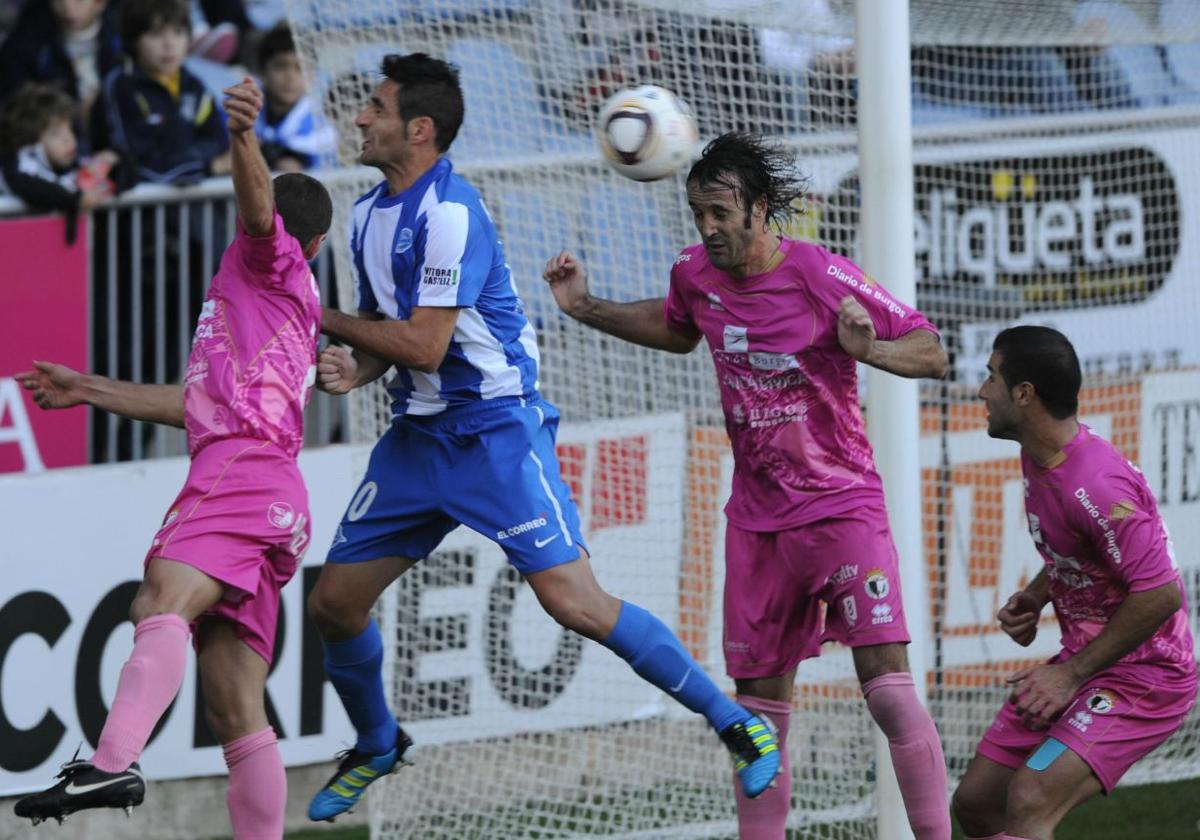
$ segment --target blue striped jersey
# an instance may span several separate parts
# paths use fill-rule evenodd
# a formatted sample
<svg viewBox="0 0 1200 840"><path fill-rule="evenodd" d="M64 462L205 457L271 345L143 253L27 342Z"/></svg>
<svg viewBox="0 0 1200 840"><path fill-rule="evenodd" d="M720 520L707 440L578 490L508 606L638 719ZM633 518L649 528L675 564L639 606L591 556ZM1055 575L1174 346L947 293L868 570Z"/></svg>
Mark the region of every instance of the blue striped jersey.
<svg viewBox="0 0 1200 840"><path fill-rule="evenodd" d="M450 160L442 158L404 192L391 196L384 181L355 202L351 224L351 249L359 311L376 312L392 320L407 320L416 306L461 308L445 359L434 374L396 366L396 376L388 384L394 415L434 415L450 408L503 397L533 398L537 395L539 355L534 332L525 315L494 224L475 188L454 172Z"/></svg>

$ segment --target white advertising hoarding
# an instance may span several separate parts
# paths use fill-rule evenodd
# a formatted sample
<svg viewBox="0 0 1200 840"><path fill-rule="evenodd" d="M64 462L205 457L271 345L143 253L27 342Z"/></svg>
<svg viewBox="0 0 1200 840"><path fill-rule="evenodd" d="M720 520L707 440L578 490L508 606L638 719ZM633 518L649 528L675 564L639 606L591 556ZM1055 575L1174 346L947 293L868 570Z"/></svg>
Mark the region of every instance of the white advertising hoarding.
<svg viewBox="0 0 1200 840"><path fill-rule="evenodd" d="M133 639L126 612L141 576L144 552L186 476L187 459L176 458L0 478L0 749L0 796L44 787L76 751L90 756ZM550 670L564 634L537 606L527 587L509 585L503 554L489 541L461 528L449 536L428 566L453 572L434 588L420 563L388 597L411 599L399 622L416 642L421 628L448 616L465 629L464 643L454 649L401 651L396 670L411 666L408 687L467 685L466 702L434 716L400 701L398 711L418 743L426 744L606 722L652 713L661 699L609 651L590 643L565 645L575 657L555 677L562 685L542 708L524 708L511 690L515 674ZM672 415L597 425L562 426L559 454L580 503L597 578L615 595L641 604L674 625L678 611L678 574L682 543L685 439L682 416ZM328 761L354 737L334 690L323 677L321 644L303 609L304 595L314 582L341 515L356 488L365 453L362 447L335 446L301 453L300 464L308 485L314 525L311 549L295 579L284 589L279 650L268 683L269 708L286 765ZM166 779L225 773L222 755L203 724L193 656L178 697L143 755L142 766L151 778ZM612 458L634 459L636 470L612 470ZM470 575L454 565L470 562Z"/></svg>

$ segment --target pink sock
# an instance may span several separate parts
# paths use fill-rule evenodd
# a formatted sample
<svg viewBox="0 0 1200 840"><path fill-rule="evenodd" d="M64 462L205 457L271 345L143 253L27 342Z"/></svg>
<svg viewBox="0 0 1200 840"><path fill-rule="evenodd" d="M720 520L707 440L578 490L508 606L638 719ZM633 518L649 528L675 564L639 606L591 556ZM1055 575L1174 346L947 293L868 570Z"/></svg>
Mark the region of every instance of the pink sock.
<svg viewBox="0 0 1200 840"><path fill-rule="evenodd" d="M791 703L738 694L736 701L747 709L769 718L778 731L777 736L780 748L781 764L775 787L766 790L755 799L747 798L734 776L739 832L739 840L784 840L786 823L790 808L791 792L791 778L788 752L786 745L790 719Z"/></svg>
<svg viewBox="0 0 1200 840"><path fill-rule="evenodd" d="M91 761L96 768L109 772L119 772L128 768L141 754L155 725L177 694L183 679L190 633L188 623L176 614L160 614L143 620L135 627L133 651L121 670L116 695L100 736L97 749Z"/></svg>
<svg viewBox="0 0 1200 840"><path fill-rule="evenodd" d="M941 743L931 718L918 699L912 675L905 673L890 673L879 676L863 685L863 690L870 713L888 739L892 760L911 828L917 840L950 840L951 832L947 790L947 773Z"/></svg>
<svg viewBox="0 0 1200 840"><path fill-rule="evenodd" d="M286 775L273 729L269 727L257 732L243 736L222 746L230 778L227 802L235 840L282 840L284 827L287 792Z"/></svg>

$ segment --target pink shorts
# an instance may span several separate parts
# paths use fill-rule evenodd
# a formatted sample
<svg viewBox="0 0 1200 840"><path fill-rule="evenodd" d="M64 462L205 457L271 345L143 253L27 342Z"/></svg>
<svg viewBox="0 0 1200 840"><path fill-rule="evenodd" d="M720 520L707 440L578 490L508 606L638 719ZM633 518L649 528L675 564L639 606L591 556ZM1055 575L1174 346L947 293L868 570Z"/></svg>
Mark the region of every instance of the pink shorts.
<svg viewBox="0 0 1200 840"><path fill-rule="evenodd" d="M146 557L146 565L155 557L188 564L227 586L224 598L198 618L197 623L214 617L232 622L239 637L268 663L272 662L280 591L295 572L311 535L306 487L295 460L271 443L257 439L235 438L216 442L202 449L193 459L185 486L170 507Z"/></svg>
<svg viewBox="0 0 1200 840"><path fill-rule="evenodd" d="M1007 699L978 746L978 754L1006 767L1017 769L1037 747L1049 738L1057 739L1083 760L1093 770L1107 795L1132 765L1155 749L1182 725L1196 698L1197 684L1194 674L1182 677L1155 665L1131 664L1114 666L1095 675L1084 684L1064 711L1047 729L1032 730L1024 722L1011 701Z"/></svg>
<svg viewBox="0 0 1200 840"><path fill-rule="evenodd" d="M822 642L835 640L851 647L909 642L901 599L897 556L884 510L879 507L778 532L751 532L728 522L726 534L726 572L724 596L724 650L728 675L744 679L778 676L794 668L802 659L818 656Z"/></svg>

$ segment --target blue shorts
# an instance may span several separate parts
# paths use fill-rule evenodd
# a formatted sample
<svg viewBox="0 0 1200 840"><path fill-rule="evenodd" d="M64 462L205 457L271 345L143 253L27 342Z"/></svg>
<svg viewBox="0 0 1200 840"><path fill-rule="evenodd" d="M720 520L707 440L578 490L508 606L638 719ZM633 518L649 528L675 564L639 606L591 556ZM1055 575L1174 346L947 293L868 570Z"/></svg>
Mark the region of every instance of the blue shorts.
<svg viewBox="0 0 1200 840"><path fill-rule="evenodd" d="M586 547L582 539L578 511L560 474L555 445L559 414L551 404L539 401L524 404L514 397L451 410L429 418L398 418L374 447L366 473L339 526L327 559L331 563L356 563L392 556L422 559L429 555L449 532L461 523L498 543L519 573L527 575L577 559Z"/></svg>

